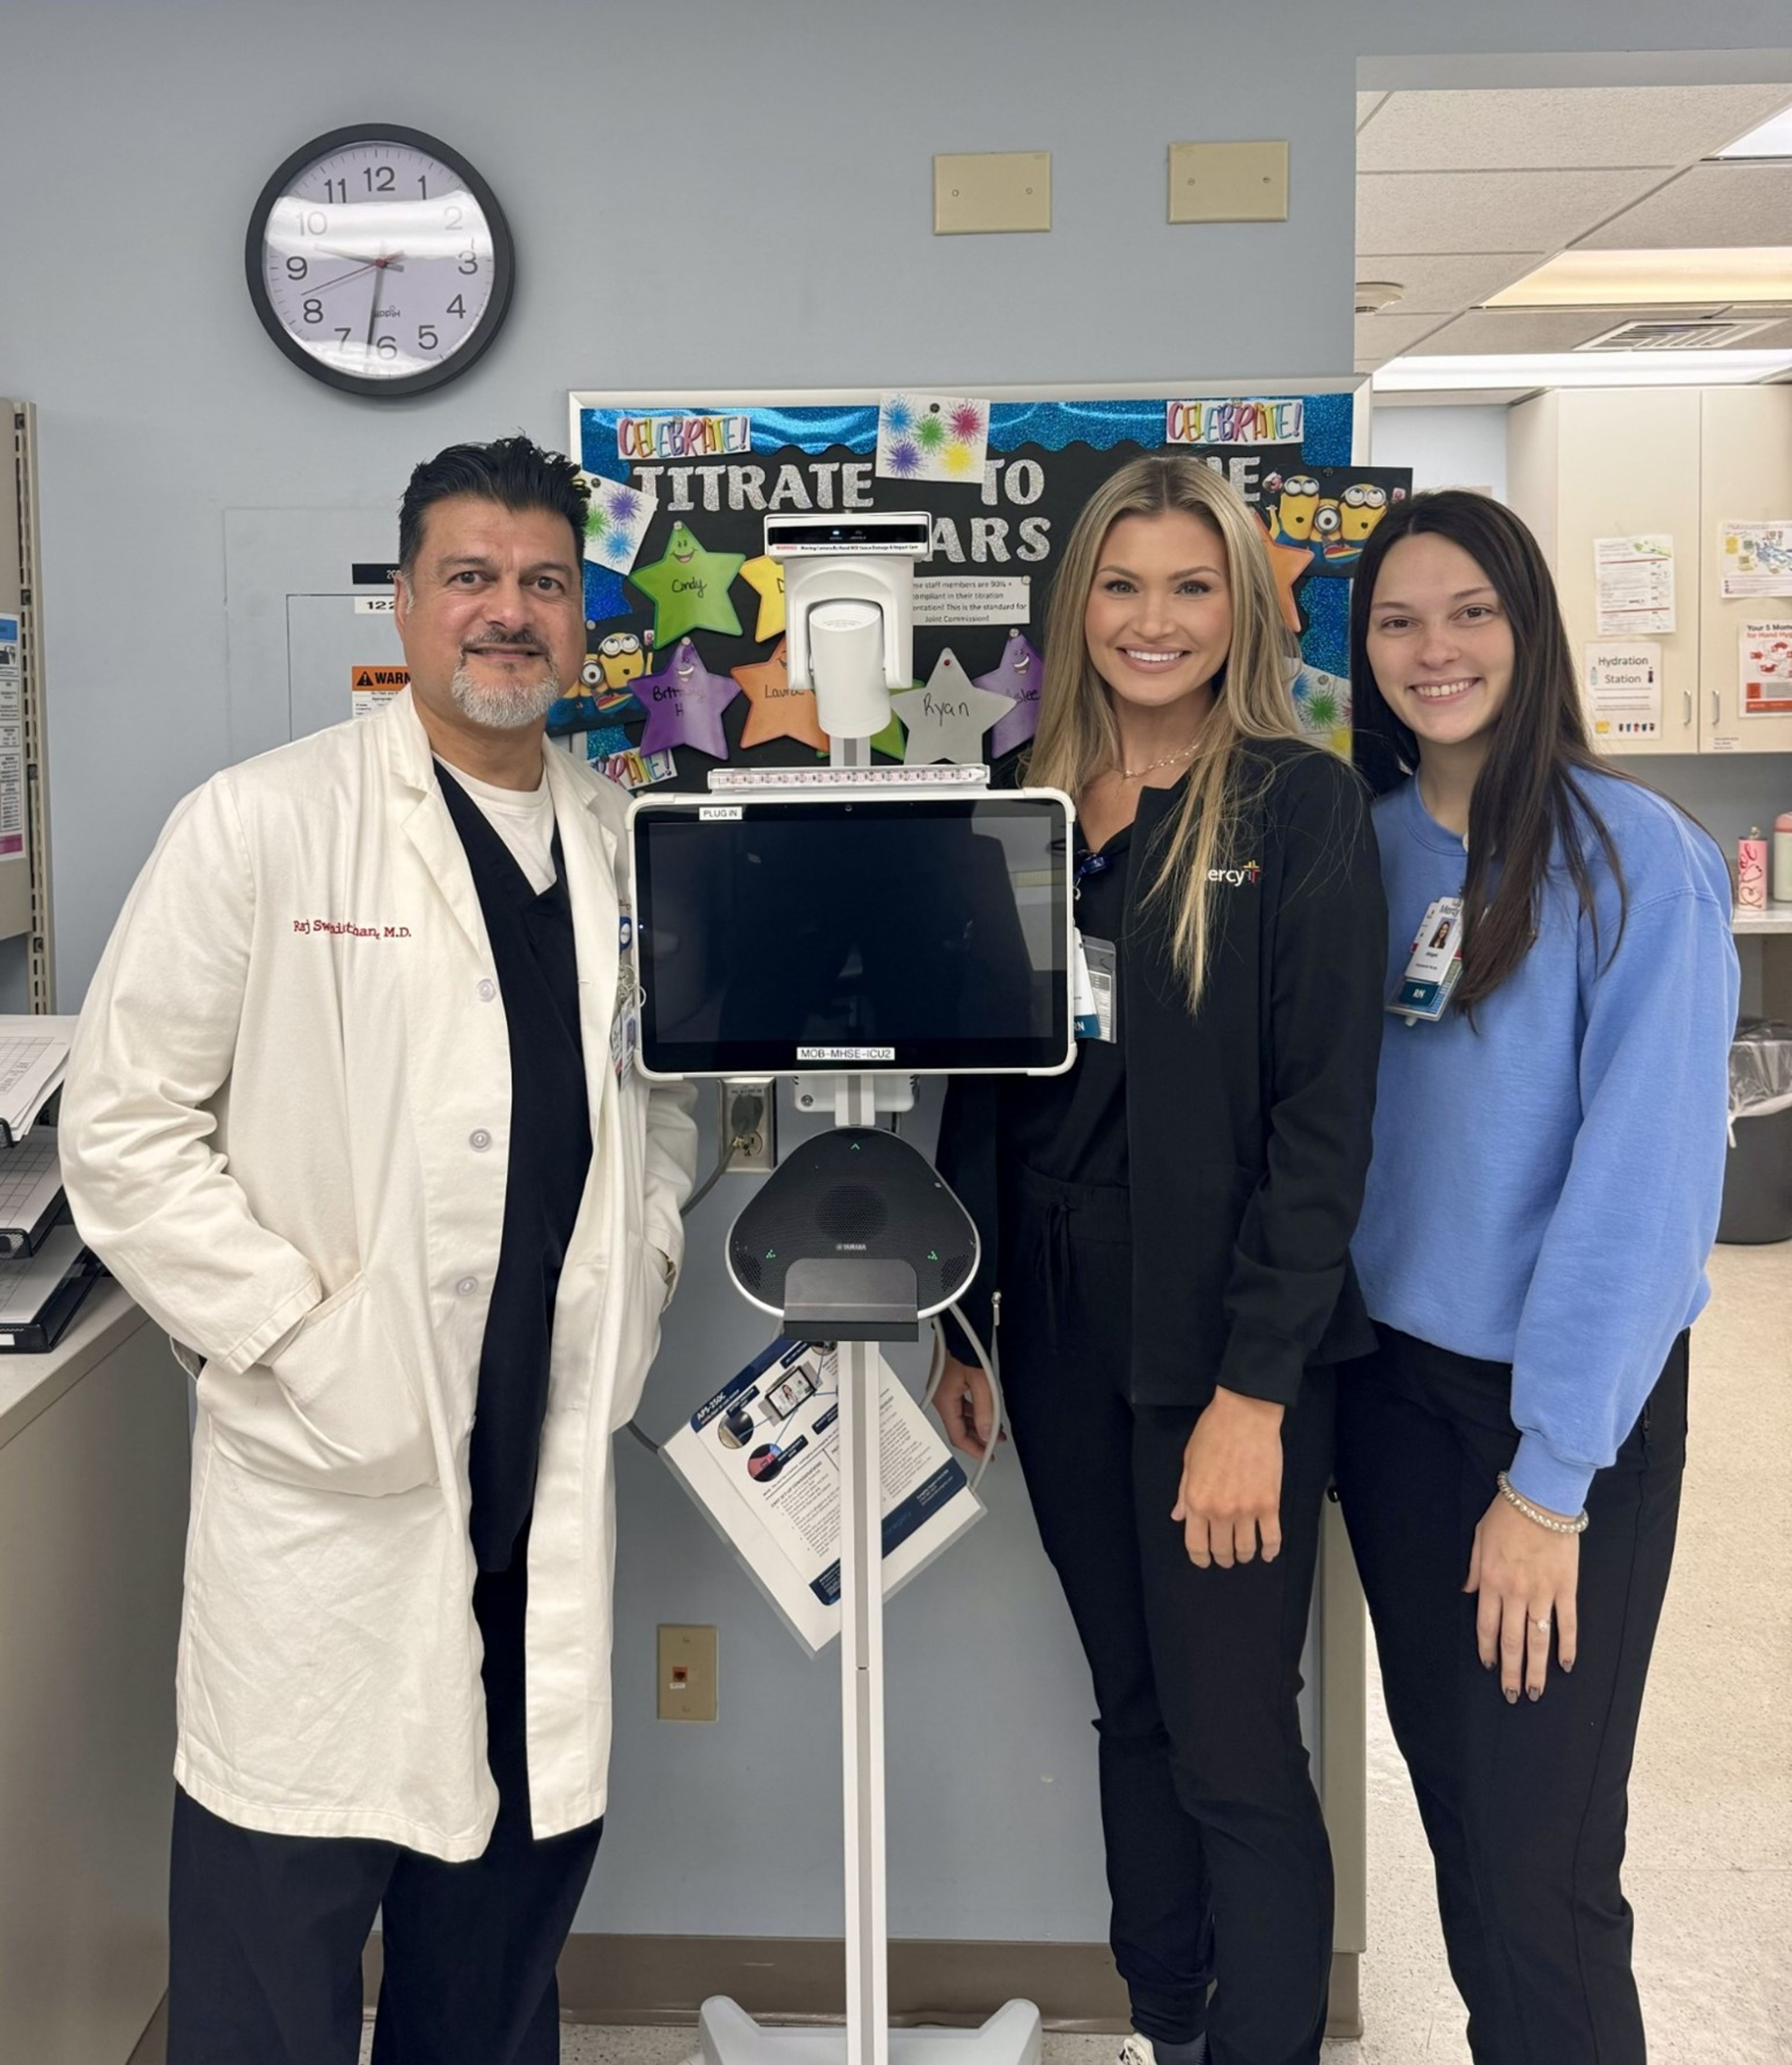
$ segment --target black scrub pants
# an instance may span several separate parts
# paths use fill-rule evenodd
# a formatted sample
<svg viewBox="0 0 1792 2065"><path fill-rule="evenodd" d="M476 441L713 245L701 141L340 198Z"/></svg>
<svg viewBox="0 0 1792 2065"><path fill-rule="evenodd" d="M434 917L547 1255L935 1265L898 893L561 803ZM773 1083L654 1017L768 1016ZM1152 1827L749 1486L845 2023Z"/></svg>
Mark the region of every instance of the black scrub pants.
<svg viewBox="0 0 1792 2065"><path fill-rule="evenodd" d="M524 1736L524 1626L527 1592L526 1547L519 1546L511 1570L477 1577L473 1606L483 1635L490 1765L501 1800L487 1849L475 1861L450 1865L386 1841L281 1836L237 1827L177 1791L172 1848L168 2065L355 2065L362 2030L362 1953L377 1911L382 1909L384 1964L373 2055L376 2065L557 2065L560 2052L556 1962L592 1869L603 1823L538 1842L530 1834Z"/></svg>
<svg viewBox="0 0 1792 2065"><path fill-rule="evenodd" d="M1439 1909L1452 1974L1468 2010L1468 2043L1477 2065L1644 2065L1645 2039L1631 1966L1632 1913L1620 1889L1629 1773L1650 1654L1671 1568L1685 1452L1688 1344L1682 1334L1615 1463L1593 1478L1578 1570L1578 1661L1569 1675L1552 1659L1541 1699L1510 1704L1476 1651L1476 1597L1462 1592L1473 1535L1519 1439L1510 1416L1511 1366L1470 1359L1384 1328L1381 1354L1339 1372L1337 1481L1373 1624L1390 1719L1408 1767L1435 1863Z"/></svg>
<svg viewBox="0 0 1792 2065"><path fill-rule="evenodd" d="M1182 1526L1172 1521L1186 1444L1202 1406L1137 1406L1130 1400L1131 1223L1126 1190L1062 1184L1022 1170L1004 1192L1002 1368L1009 1423L1045 1546L1059 1577L1093 1676L1113 1951L1141 2035L1183 2043L1207 2031L1212 2065L1309 2065L1320 2056L1329 1990L1333 1896L1330 1853L1299 1727L1296 1701L1333 1437L1331 1372L1315 1369L1284 1423L1283 1550L1276 1562L1201 1570L1188 1560Z"/></svg>

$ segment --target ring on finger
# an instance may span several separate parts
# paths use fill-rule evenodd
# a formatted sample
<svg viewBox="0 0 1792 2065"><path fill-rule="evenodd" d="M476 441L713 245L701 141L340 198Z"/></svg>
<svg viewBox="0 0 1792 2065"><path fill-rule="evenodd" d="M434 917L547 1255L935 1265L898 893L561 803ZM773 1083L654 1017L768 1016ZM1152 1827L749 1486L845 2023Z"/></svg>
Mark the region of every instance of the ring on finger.
<svg viewBox="0 0 1792 2065"><path fill-rule="evenodd" d="M1531 1625L1541 1631L1547 1633L1550 1629L1551 1623L1551 1617L1547 1614L1542 1616L1531 1616Z"/></svg>

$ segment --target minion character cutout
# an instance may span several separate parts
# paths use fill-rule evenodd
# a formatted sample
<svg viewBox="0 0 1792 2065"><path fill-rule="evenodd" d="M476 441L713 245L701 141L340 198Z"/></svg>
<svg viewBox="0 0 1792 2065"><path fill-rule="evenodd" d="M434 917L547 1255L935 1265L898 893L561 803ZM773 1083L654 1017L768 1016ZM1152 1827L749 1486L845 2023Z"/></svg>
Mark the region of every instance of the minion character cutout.
<svg viewBox="0 0 1792 2065"><path fill-rule="evenodd" d="M633 691L632 684L645 673L651 649L652 635L629 631L607 634L595 650L589 653L581 674L581 693L593 699L597 716L612 721L622 716L639 714L642 708Z"/></svg>
<svg viewBox="0 0 1792 2065"><path fill-rule="evenodd" d="M1282 482L1271 522L1272 535L1276 542L1306 545L1311 540L1315 516L1320 503L1320 485L1317 479L1307 475L1292 475Z"/></svg>
<svg viewBox="0 0 1792 2065"><path fill-rule="evenodd" d="M1355 544L1360 552L1361 544L1385 515L1390 502L1385 489L1372 483L1354 483L1346 488L1341 499L1341 540Z"/></svg>

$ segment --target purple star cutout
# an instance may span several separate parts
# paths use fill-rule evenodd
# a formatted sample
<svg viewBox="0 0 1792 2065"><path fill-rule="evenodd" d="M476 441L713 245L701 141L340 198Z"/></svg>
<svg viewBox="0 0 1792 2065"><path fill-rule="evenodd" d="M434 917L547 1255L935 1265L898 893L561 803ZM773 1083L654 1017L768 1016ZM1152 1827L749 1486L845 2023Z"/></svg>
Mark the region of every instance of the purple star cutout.
<svg viewBox="0 0 1792 2065"><path fill-rule="evenodd" d="M997 669L974 679L976 686L1009 697L1014 707L993 726L988 750L993 760L1031 740L1037 730L1043 667L1042 657L1018 629L1011 632Z"/></svg>
<svg viewBox="0 0 1792 2065"><path fill-rule="evenodd" d="M719 761L727 758L728 750L722 720L722 709L742 691L731 676L714 674L706 669L693 641L689 637L679 641L665 668L633 682L633 692L650 713L638 747L644 754L686 744Z"/></svg>

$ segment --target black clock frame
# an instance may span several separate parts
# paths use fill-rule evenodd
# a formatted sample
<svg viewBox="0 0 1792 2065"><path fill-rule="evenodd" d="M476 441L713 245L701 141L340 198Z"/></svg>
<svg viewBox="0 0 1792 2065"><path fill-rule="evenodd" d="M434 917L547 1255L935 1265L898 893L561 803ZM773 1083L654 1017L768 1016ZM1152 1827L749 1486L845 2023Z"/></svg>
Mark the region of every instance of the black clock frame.
<svg viewBox="0 0 1792 2065"><path fill-rule="evenodd" d="M313 378L340 391L377 400L402 399L431 391L467 372L491 346L508 314L515 285L515 244L504 212L489 185L463 155L427 133L390 123L351 125L318 135L292 153L266 181L251 213L245 243L245 270L250 298L263 327L285 356ZM273 306L262 271L266 229L273 206L288 191L288 182L318 160L352 144L396 143L426 152L457 173L482 209L492 239L493 285L485 312L468 341L447 359L416 374L384 381L344 372L316 358L289 333Z"/></svg>

